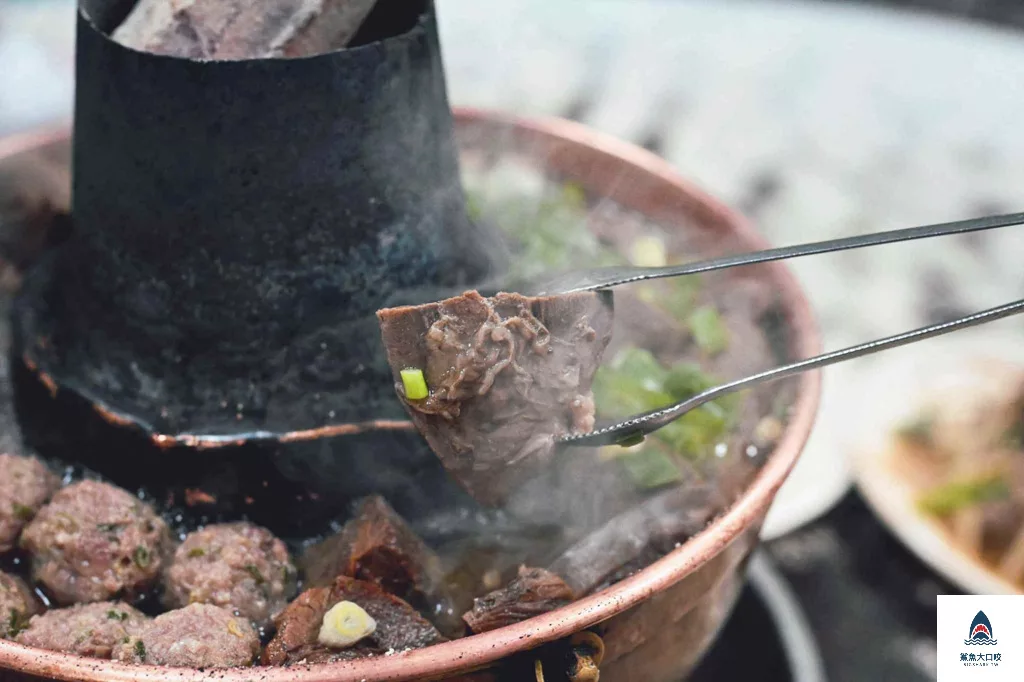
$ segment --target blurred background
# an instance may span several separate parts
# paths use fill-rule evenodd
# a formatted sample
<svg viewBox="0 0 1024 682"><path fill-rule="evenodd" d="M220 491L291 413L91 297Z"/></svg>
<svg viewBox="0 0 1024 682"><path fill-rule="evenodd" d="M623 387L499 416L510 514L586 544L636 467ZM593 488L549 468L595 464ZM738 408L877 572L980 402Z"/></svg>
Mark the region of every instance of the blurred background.
<svg viewBox="0 0 1024 682"><path fill-rule="evenodd" d="M438 0L452 103L575 119L650 149L755 221L771 242L780 244L1024 210L1024 3L1019 0L805 0ZM878 388L888 366L874 357L827 371L821 416L807 453L772 511L765 531L772 555L797 587L826 655L830 679L935 679L934 595L957 591L915 560L873 516L854 490L851 460L862 434L883 428L874 418L902 400L899 393ZM827 347L836 348L1017 299L1024 290L1024 227L793 262L819 316ZM0 135L69 119L72 104L74 0L0 0ZM963 338L982 344L1024 340L1024 320L1010 319ZM885 362L913 357L917 348L895 352Z"/></svg>

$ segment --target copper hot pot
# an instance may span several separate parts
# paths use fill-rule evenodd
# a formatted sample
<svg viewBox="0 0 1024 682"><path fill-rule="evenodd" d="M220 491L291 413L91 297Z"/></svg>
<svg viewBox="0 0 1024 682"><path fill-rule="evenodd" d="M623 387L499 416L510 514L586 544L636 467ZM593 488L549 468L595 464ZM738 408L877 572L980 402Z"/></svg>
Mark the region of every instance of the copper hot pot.
<svg viewBox="0 0 1024 682"><path fill-rule="evenodd" d="M599 678L605 682L677 682L692 670L728 616L744 579L744 570L769 506L798 458L811 431L819 400L820 378L816 372L800 376L786 429L773 453L740 498L702 532L671 553L631 577L561 609L506 628L418 650L387 656L327 665L245 669L210 672L120 664L34 649L0 639L0 681L50 679L97 682L253 682L373 682L408 680L506 680L509 661L528 659L532 650L564 641L587 629L601 636L605 647ZM456 110L459 139L498 138L511 149L560 176L577 183L594 196L605 196L669 228L703 230L736 249L758 249L768 246L744 218L679 176L668 163L648 152L575 123L557 119L523 120L479 110ZM807 357L819 353L820 340L809 304L791 272L781 262L755 266L752 273L780 296L790 357ZM44 152L52 158L65 159L69 135L64 131L38 133L0 141L0 161L10 161L15 155Z"/></svg>

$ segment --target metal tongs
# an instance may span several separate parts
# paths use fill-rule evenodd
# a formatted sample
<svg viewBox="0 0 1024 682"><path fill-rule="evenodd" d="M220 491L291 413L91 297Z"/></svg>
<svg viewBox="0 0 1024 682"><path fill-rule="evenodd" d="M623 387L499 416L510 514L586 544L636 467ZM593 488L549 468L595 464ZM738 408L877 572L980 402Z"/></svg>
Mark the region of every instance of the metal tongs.
<svg viewBox="0 0 1024 682"><path fill-rule="evenodd" d="M536 296L600 290L641 281L713 271L727 268L858 248L1024 224L1024 212L884 232L753 252L665 267L612 267L573 272L534 286ZM628 418L612 425L600 426L590 433L563 437L560 442L566 445L593 446L613 444L632 445L642 441L645 436L668 424L689 411L729 393L896 347L1011 316L1024 311L1024 299L950 321L925 327L798 361L726 383L672 405Z"/></svg>

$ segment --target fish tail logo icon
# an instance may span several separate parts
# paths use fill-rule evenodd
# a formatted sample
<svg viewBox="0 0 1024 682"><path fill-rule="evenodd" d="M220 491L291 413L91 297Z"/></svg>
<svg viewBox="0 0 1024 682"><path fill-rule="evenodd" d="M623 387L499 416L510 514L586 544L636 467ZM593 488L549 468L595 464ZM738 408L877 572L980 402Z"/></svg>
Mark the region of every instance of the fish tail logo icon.
<svg viewBox="0 0 1024 682"><path fill-rule="evenodd" d="M988 618L983 611L979 611L970 625L969 637L963 643L967 645L996 645L997 641L994 637L994 631Z"/></svg>

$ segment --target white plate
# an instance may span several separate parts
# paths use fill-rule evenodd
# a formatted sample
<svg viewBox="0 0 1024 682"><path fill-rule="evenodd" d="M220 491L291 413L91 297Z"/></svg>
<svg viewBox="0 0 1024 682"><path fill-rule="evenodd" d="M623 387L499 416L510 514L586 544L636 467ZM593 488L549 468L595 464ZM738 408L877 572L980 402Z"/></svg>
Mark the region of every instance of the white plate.
<svg viewBox="0 0 1024 682"><path fill-rule="evenodd" d="M952 546L941 526L916 511L914 488L892 470L888 445L890 435L898 426L917 415L928 400L934 399L936 385L952 382L963 385L972 381L983 364L992 360L1024 364L1024 337L1010 329L1003 328L964 332L897 351L877 363L855 388L861 397L862 412L856 422L864 429L854 446L854 473L857 485L870 507L900 540L923 561L948 580L967 592L979 594L1010 594L1022 592L1019 588L999 576L970 555Z"/></svg>
<svg viewBox="0 0 1024 682"><path fill-rule="evenodd" d="M850 414L844 407L850 397L847 387L850 379L854 374L857 366L841 365L830 368L824 375L820 406L816 424L802 456L781 489L766 518L761 534L762 539L769 541L787 534L826 513L850 488L852 475L841 435L845 415Z"/></svg>

